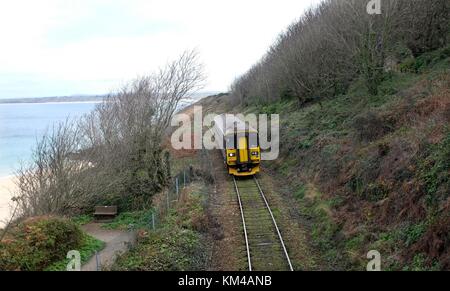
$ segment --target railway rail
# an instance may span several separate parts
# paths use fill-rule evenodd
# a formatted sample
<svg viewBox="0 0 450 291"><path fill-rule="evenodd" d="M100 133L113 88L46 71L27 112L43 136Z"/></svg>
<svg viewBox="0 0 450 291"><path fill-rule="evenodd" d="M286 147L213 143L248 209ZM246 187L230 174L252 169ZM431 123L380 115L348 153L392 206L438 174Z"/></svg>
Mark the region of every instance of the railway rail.
<svg viewBox="0 0 450 291"><path fill-rule="evenodd" d="M294 271L280 231L272 211L265 195L256 177L251 178L239 179L233 177L233 181L237 195L241 216L246 247L246 252L249 271L278 271L287 270Z"/></svg>

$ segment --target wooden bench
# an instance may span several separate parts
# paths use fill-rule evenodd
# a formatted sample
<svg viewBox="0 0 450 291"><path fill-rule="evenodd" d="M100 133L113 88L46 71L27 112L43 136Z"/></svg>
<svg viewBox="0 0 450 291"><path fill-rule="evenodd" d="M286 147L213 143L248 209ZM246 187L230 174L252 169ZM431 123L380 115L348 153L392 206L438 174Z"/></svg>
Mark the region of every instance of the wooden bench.
<svg viewBox="0 0 450 291"><path fill-rule="evenodd" d="M96 206L95 209L94 216L96 220L107 221L111 220L117 215L118 211L117 206Z"/></svg>

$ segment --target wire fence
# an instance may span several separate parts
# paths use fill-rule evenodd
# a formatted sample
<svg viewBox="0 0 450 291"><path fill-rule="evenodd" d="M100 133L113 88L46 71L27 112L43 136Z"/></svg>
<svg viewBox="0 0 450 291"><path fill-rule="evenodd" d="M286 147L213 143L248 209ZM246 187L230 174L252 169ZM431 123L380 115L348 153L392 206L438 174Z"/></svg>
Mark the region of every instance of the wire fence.
<svg viewBox="0 0 450 291"><path fill-rule="evenodd" d="M171 183L168 188L163 195L160 196L160 200L156 202L150 217L149 218L149 228L154 230L158 228L161 224L166 215L170 212L171 209L175 207L182 197L185 188L198 178L193 167L189 166L181 171L175 176L171 178Z"/></svg>

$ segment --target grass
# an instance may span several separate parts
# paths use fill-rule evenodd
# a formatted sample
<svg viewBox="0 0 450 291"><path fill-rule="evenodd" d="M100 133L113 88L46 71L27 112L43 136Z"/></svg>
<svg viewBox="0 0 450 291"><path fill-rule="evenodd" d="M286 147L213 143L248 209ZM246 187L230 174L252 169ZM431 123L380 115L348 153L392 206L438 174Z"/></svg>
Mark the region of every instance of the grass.
<svg viewBox="0 0 450 291"><path fill-rule="evenodd" d="M428 147L427 155L420 161L420 179L426 186L428 206L435 206L441 201L449 197L450 187L450 128L447 127L445 137L442 142L436 145L432 145Z"/></svg>
<svg viewBox="0 0 450 291"><path fill-rule="evenodd" d="M341 203L338 199L325 199L322 194L315 189L311 189L312 185L307 185L301 184L297 189L294 195L298 202L301 213L311 221L311 231L310 235L313 245L320 250L322 257L330 267L330 269L343 269L342 265L346 263L342 254L339 250L334 238L339 229L339 225L336 224L329 215L330 211L329 210L330 206Z"/></svg>
<svg viewBox="0 0 450 291"><path fill-rule="evenodd" d="M126 270L157 271L167 271L171 270L186 271L201 270L201 264L197 259L202 253L202 248L199 235L193 231L176 227L165 227L154 232L149 233L147 237L136 247L127 254L119 258L115 265L112 269L122 271Z"/></svg>
<svg viewBox="0 0 450 291"><path fill-rule="evenodd" d="M416 255L415 255L411 263L411 264L404 266L402 270L405 271L437 271L441 270L439 263L435 262L430 266L427 263L427 258L426 254L421 253Z"/></svg>
<svg viewBox="0 0 450 291"><path fill-rule="evenodd" d="M203 232L207 226L206 216L204 208L204 197L194 183L187 188L187 192L186 196L175 208L170 210L168 214L161 223L157 229L153 231L148 228L148 224L143 226L141 230L141 236L136 247L126 254L122 255L111 269L116 270L165 271L183 271L204 270L206 262L206 249ZM128 222L132 220L128 215L127 219L120 220Z"/></svg>
<svg viewBox="0 0 450 291"><path fill-rule="evenodd" d="M366 260L367 249L376 249L382 252L386 268L396 270L407 268L416 270L437 268L438 262L431 264L418 254L412 259L404 254L416 246L430 227L430 221L441 221L444 217L440 210L448 199L450 191L450 129L444 129L443 139L436 139L446 112L432 109L424 110L420 104L444 104L445 92L450 64L449 47L423 55L416 59L406 60L400 66L402 72L387 73L376 96L370 96L362 80L356 80L345 95L341 95L299 108L295 101L281 101L269 104L244 108L245 112L280 113L280 162L265 164L280 174L281 179L287 180L293 196L297 199L300 212L311 222L311 239L332 268L347 268L361 270ZM416 199L409 207L417 207L414 218L412 209L405 210L407 199ZM341 231L344 226L353 231L350 235ZM327 192L323 195L315 189L310 189L312 185ZM419 208L425 199L426 210ZM339 213L340 222L335 220L335 213ZM311 197L311 191L318 192ZM431 137L438 141L430 142Z"/></svg>
<svg viewBox="0 0 450 291"><path fill-rule="evenodd" d="M92 215L82 214L84 215L79 215L71 218L71 221L78 225L78 226L82 226L87 224L93 221L94 217Z"/></svg>
<svg viewBox="0 0 450 291"><path fill-rule="evenodd" d="M77 249L80 253L81 260L81 264L85 263L97 252L104 248L105 243L85 233L80 247ZM43 270L47 271L65 271L70 260L71 259L66 259L68 258L55 262Z"/></svg>
<svg viewBox="0 0 450 291"><path fill-rule="evenodd" d="M154 213L154 209L139 211L129 212L123 212L118 215L112 222L103 224L101 228L110 229L119 229L123 230L128 229L136 229L149 227L152 223L152 213Z"/></svg>

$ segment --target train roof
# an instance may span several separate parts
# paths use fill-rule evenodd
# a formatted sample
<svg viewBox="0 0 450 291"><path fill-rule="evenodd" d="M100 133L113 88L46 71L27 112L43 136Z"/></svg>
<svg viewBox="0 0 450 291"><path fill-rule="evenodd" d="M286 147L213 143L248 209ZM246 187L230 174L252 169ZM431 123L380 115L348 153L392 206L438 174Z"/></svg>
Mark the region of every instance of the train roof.
<svg viewBox="0 0 450 291"><path fill-rule="evenodd" d="M221 114L223 115L219 115L214 118L214 126L218 129L221 134L226 135L232 134L235 132L235 128L236 128L238 132L252 132L257 133L258 131L247 122L247 130L246 127L246 122L245 122L236 116L232 114Z"/></svg>

